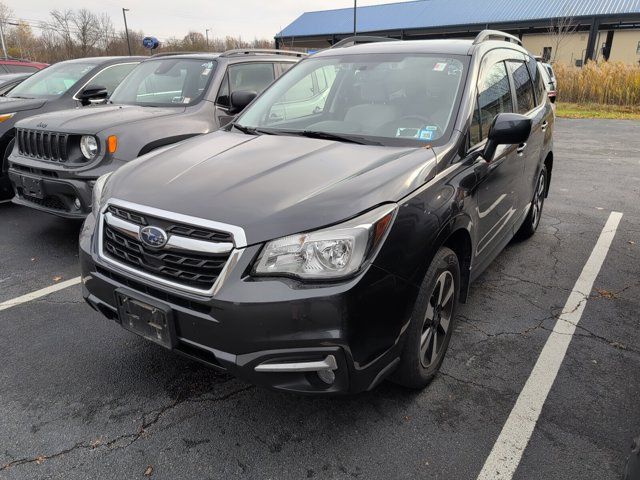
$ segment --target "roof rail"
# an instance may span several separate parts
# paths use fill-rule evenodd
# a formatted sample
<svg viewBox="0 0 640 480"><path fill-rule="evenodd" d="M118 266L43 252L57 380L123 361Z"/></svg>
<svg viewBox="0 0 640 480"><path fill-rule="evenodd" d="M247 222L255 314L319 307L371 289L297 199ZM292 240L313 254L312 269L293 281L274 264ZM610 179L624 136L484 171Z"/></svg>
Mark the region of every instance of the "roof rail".
<svg viewBox="0 0 640 480"><path fill-rule="evenodd" d="M371 36L352 36L344 39L331 46L330 48L342 48L349 47L360 44L374 43L381 42L396 41L396 39L387 37Z"/></svg>
<svg viewBox="0 0 640 480"><path fill-rule="evenodd" d="M261 54L265 55L269 54L274 55L284 55L300 57L305 57L309 55L303 52L299 52L286 50L266 49L231 49L219 55L223 58L234 56L249 55L256 54L260 55Z"/></svg>
<svg viewBox="0 0 640 480"><path fill-rule="evenodd" d="M503 40L509 42L515 43L518 45L522 46L521 40L517 37L508 33L496 30L482 30L476 37L473 42L474 45L490 40Z"/></svg>
<svg viewBox="0 0 640 480"><path fill-rule="evenodd" d="M162 52L151 55L152 58L158 57L171 56L181 55L202 54L215 54L215 52L205 52L199 51L201 52L193 51L181 51L177 52Z"/></svg>

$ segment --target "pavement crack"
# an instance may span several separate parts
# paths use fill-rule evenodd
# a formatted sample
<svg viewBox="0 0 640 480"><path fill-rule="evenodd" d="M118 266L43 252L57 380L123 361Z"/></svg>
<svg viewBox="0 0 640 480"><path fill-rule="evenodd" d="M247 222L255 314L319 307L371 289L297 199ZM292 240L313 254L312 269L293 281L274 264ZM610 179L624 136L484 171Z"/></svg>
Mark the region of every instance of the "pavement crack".
<svg viewBox="0 0 640 480"><path fill-rule="evenodd" d="M164 415L168 412L182 404L190 403L221 402L256 387L252 385L248 385L219 396L206 397L196 398L180 397L168 404L158 409L143 414L141 423L136 432L123 434L112 439L107 442L103 442L99 439L88 442L80 442L66 449L50 454L17 459L0 466L0 472L22 465L35 463L39 465L46 461L71 453L78 450L99 450L103 448L112 450L126 448L133 444L138 440L149 435L148 429L157 424ZM125 445L118 444L124 440L129 440Z"/></svg>

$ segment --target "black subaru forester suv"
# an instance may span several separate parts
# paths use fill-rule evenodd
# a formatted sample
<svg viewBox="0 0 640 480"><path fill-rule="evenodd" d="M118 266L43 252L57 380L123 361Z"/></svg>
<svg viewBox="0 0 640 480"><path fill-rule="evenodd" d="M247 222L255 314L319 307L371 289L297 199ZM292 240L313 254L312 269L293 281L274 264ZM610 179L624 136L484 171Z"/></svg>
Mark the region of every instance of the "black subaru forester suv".
<svg viewBox="0 0 640 480"><path fill-rule="evenodd" d="M227 128L132 161L111 175L100 177L94 189L93 212L85 221L80 238L83 293L87 302L107 317L145 338L259 385L302 393L351 393L371 389L388 376L408 387L423 388L439 370L453 330L458 301L465 301L470 284L515 235L526 238L536 231L551 178L553 115L536 62L514 36L486 30L472 40L392 41L333 48L304 59L263 93ZM307 98L310 87L319 81L327 84L328 92L321 100Z"/></svg>

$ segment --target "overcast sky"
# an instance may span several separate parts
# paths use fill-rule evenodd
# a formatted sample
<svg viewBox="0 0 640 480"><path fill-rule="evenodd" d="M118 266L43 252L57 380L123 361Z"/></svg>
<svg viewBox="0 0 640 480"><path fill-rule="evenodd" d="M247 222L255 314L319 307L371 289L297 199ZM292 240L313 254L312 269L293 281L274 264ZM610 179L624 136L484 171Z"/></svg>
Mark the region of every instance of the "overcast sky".
<svg viewBox="0 0 640 480"><path fill-rule="evenodd" d="M85 7L97 13L103 12L108 13L117 29L123 29L122 8L130 8L126 18L130 29L141 30L147 35L154 35L161 39L172 37L182 38L189 30L201 31L204 35L206 29L210 29L210 35L222 37L229 35L240 35L247 40L258 38L271 38L305 11L311 11L354 6L352 0L211 0L183 0L177 1L155 0L59 0L55 2L48 0L3 0L13 11L16 17L30 20L46 20L51 9L80 8ZM359 0L358 5L368 5L389 3L393 0Z"/></svg>

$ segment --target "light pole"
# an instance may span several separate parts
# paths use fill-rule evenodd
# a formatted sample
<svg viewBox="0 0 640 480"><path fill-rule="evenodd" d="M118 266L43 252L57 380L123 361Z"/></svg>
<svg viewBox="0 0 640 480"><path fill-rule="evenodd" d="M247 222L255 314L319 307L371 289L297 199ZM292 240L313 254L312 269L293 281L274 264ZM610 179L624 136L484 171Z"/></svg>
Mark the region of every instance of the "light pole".
<svg viewBox="0 0 640 480"><path fill-rule="evenodd" d="M353 22L353 35L356 36L357 34L357 0L354 0Z"/></svg>
<svg viewBox="0 0 640 480"><path fill-rule="evenodd" d="M210 29L206 29L206 45L208 51L209 48L209 33Z"/></svg>
<svg viewBox="0 0 640 480"><path fill-rule="evenodd" d="M0 21L0 37L5 61L8 57L6 48L5 43L4 32L4 28L3 26L4 22L1 18Z"/></svg>
<svg viewBox="0 0 640 480"><path fill-rule="evenodd" d="M131 48L129 35L128 28L127 24L126 13L130 9L122 8L123 15L125 27L126 36L129 56L131 56Z"/></svg>

